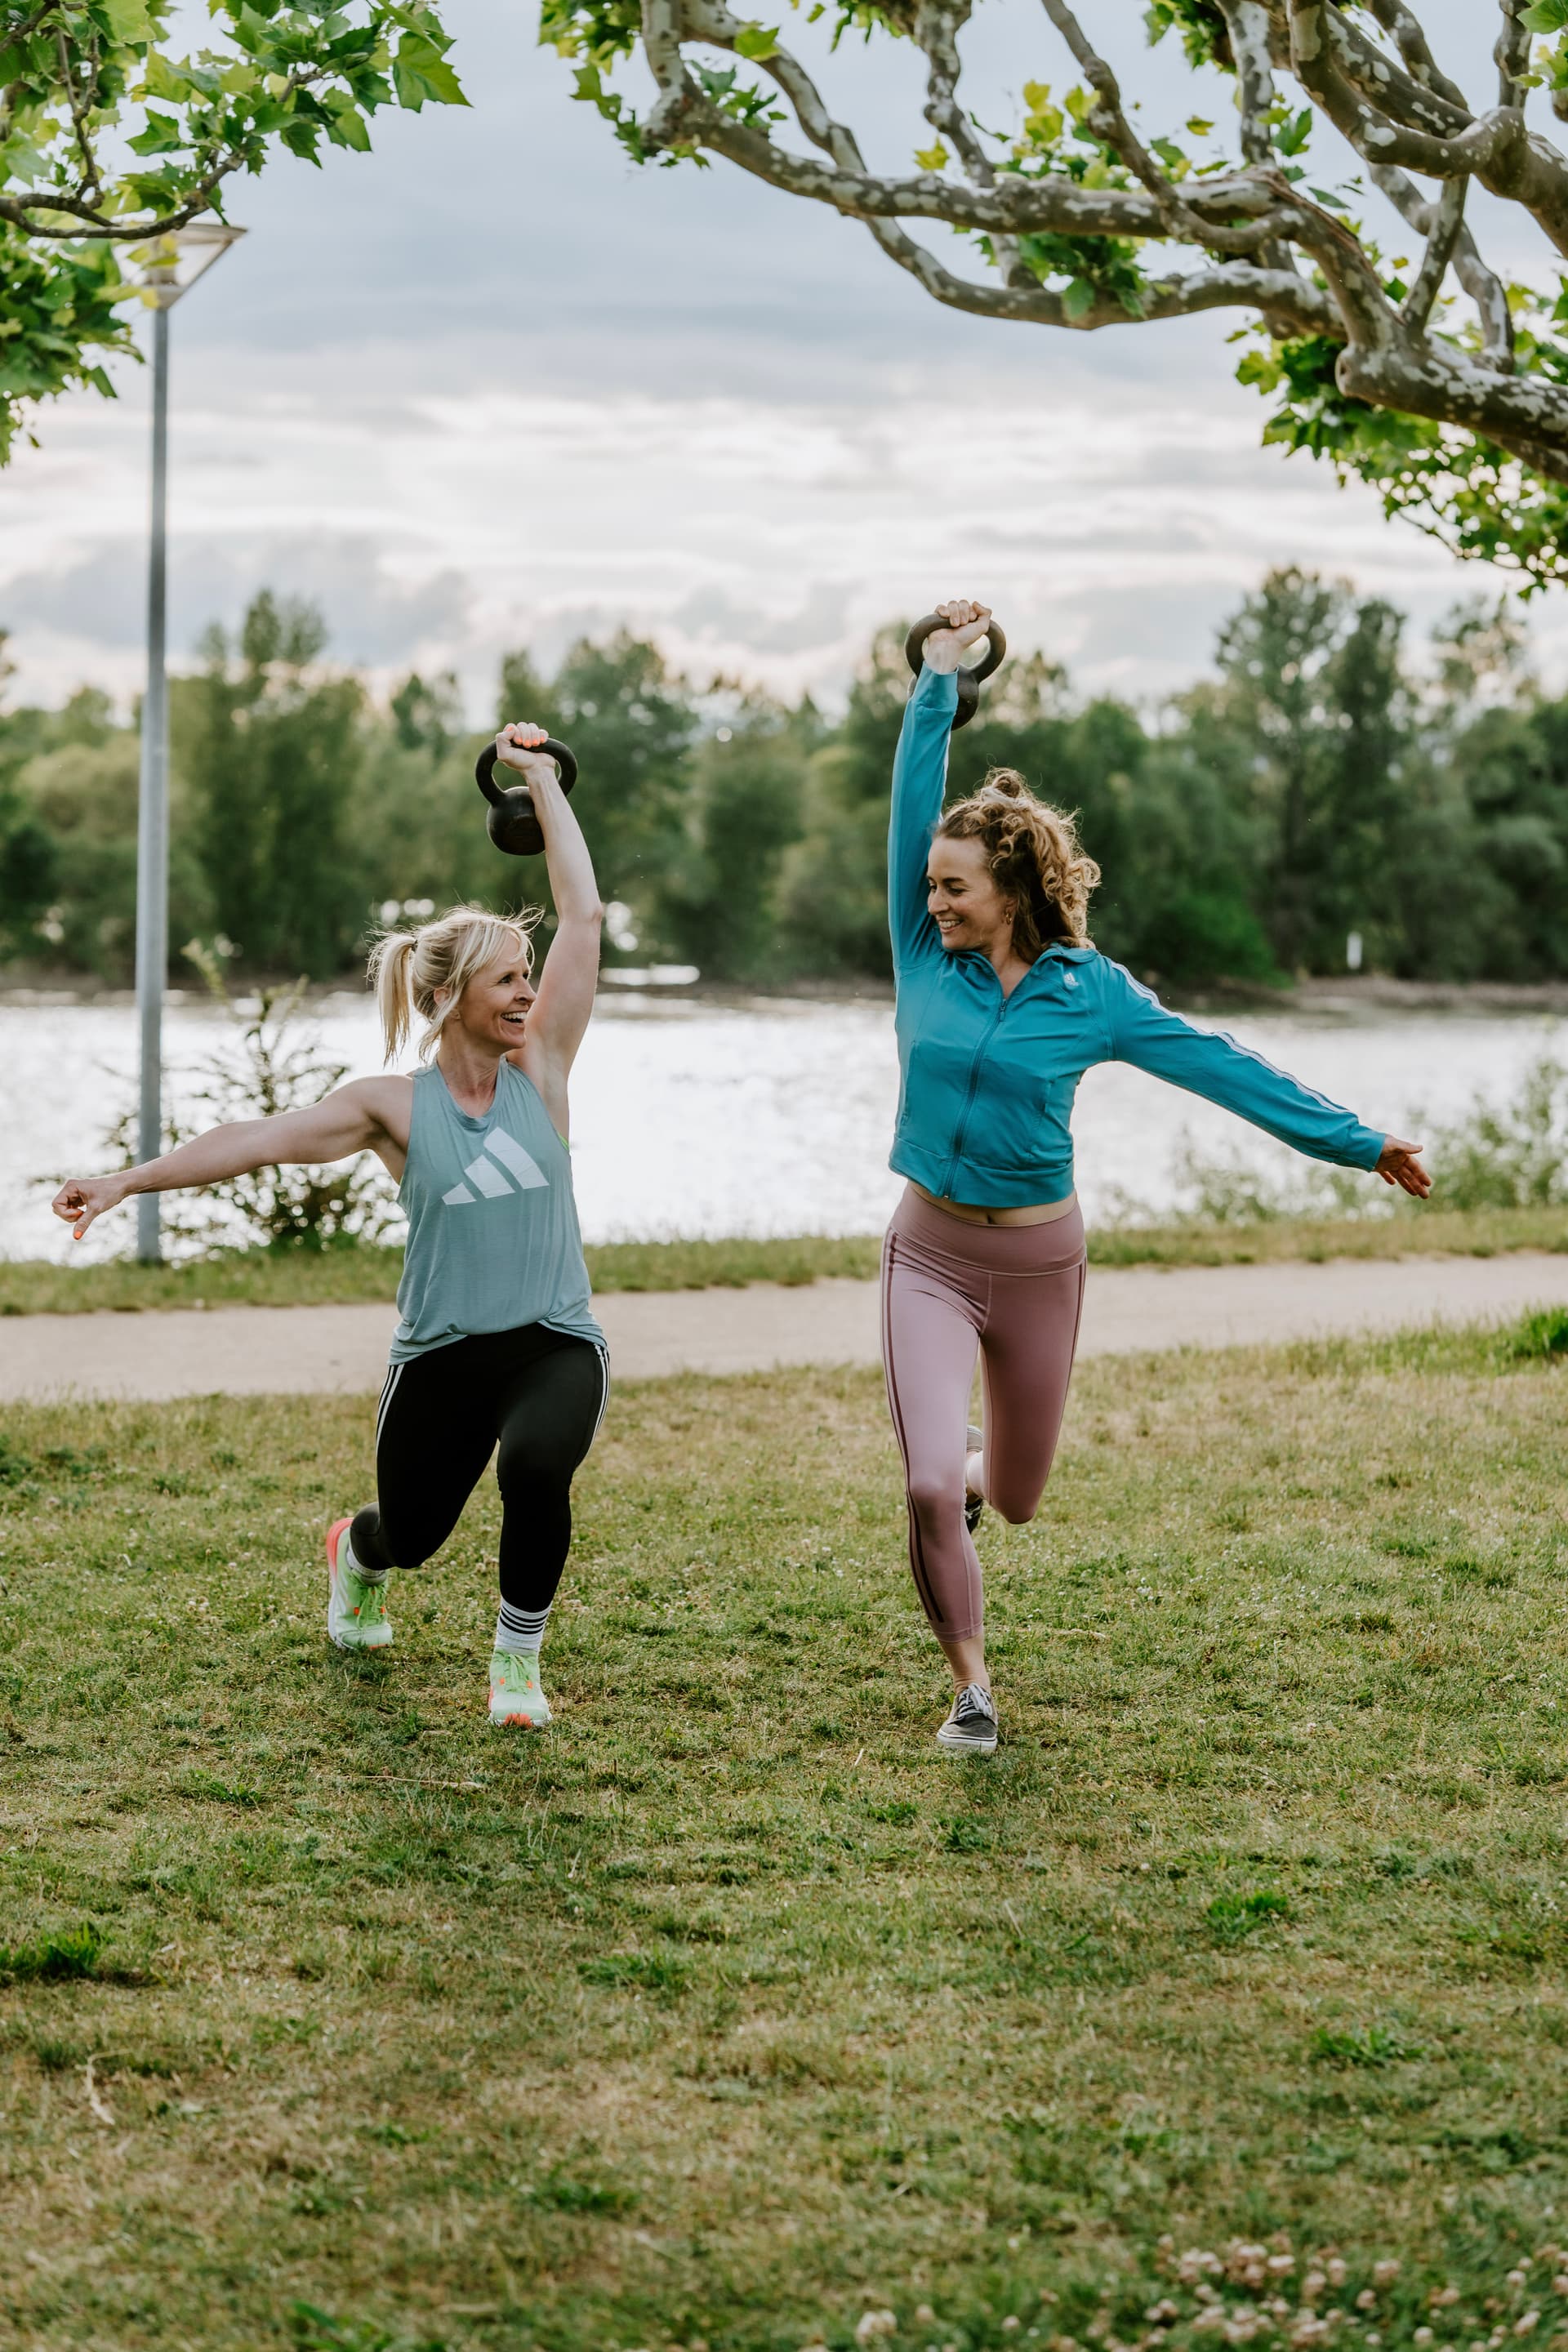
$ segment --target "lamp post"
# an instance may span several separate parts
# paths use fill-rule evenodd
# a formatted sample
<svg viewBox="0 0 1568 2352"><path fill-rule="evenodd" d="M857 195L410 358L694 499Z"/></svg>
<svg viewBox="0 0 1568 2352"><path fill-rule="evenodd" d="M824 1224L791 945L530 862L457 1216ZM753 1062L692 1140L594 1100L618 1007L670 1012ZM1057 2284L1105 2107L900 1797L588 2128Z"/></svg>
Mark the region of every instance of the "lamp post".
<svg viewBox="0 0 1568 2352"><path fill-rule="evenodd" d="M244 231L216 222L188 226L141 248L143 299L153 310L153 425L146 686L142 713L138 823L136 974L140 1042L140 1088L137 1154L141 1161L159 1156L163 1144L161 1030L168 952L168 740L166 674L166 543L169 312L177 300ZM161 1258L159 1195L145 1192L137 1201L137 1257L149 1263Z"/></svg>

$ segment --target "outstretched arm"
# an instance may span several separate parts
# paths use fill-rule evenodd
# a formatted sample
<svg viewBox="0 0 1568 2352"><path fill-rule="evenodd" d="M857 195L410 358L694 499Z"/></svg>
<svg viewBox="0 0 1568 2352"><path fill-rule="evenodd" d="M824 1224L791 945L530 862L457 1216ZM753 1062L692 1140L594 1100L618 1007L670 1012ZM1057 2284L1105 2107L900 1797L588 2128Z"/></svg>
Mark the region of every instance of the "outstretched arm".
<svg viewBox="0 0 1568 2352"><path fill-rule="evenodd" d="M1106 963L1110 1057L1121 1059L1226 1108L1302 1153L1326 1162L1377 1172L1384 1181L1423 1199L1431 1191L1431 1178L1417 1158L1421 1146L1369 1128L1350 1112L1220 1033L1202 1031L1165 1007L1119 965Z"/></svg>
<svg viewBox="0 0 1568 2352"><path fill-rule="evenodd" d="M407 1113L399 1119L398 1108L410 1082L395 1077L356 1081L332 1091L314 1106L269 1118L220 1126L154 1160L105 1177L68 1180L52 1202L54 1214L73 1226L73 1238L80 1239L96 1218L132 1195L200 1187L272 1165L326 1163L384 1143L397 1150L407 1149Z"/></svg>
<svg viewBox="0 0 1568 2352"><path fill-rule="evenodd" d="M528 1018L520 1063L541 1094L560 1132L566 1132L566 1083L592 1013L596 988L604 914L589 850L552 761L538 755L533 747L546 740L544 729L516 722L497 737L498 760L523 774L544 837L546 862L558 920Z"/></svg>
<svg viewBox="0 0 1568 2352"><path fill-rule="evenodd" d="M955 600L936 608L948 625L931 633L925 642L922 668L906 708L894 764L888 859L889 921L895 971L938 946L927 909L927 861L932 832L941 813L957 688L952 682L963 651L984 635L990 609L967 600Z"/></svg>

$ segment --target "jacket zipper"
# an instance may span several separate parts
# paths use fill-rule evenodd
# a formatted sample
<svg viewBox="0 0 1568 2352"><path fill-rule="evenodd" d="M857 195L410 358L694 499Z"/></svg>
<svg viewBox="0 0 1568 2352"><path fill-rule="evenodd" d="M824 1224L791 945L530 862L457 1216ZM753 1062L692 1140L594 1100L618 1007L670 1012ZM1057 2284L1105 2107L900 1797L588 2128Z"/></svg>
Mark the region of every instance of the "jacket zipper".
<svg viewBox="0 0 1568 2352"><path fill-rule="evenodd" d="M992 1019L989 1028L978 1044L971 1062L963 1112L955 1134L950 1160L949 1173L944 1191L946 1198L956 1198L952 1187L956 1180L978 1082L978 1071L984 1055L1006 1011L1008 1000L1005 995Z"/></svg>

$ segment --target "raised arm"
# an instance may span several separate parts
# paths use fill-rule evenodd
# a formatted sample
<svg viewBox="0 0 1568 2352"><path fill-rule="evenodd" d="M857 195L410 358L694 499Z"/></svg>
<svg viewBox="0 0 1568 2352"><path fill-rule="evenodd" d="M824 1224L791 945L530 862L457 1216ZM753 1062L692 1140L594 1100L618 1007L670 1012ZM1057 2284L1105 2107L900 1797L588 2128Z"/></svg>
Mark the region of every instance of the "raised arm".
<svg viewBox="0 0 1568 2352"><path fill-rule="evenodd" d="M96 1218L133 1194L200 1187L272 1165L324 1163L375 1147L394 1160L407 1149L411 1085L407 1079L393 1076L354 1081L330 1093L316 1105L269 1118L219 1126L152 1161L103 1177L68 1180L52 1202L54 1214L73 1226L73 1238L80 1239Z"/></svg>
<svg viewBox="0 0 1568 2352"><path fill-rule="evenodd" d="M1306 1155L1323 1161L1378 1173L1420 1198L1430 1191L1430 1177L1416 1157L1420 1147L1364 1126L1353 1114L1220 1033L1201 1030L1167 1008L1120 966L1106 962L1110 1055L1223 1107Z"/></svg>
<svg viewBox="0 0 1568 2352"><path fill-rule="evenodd" d="M540 1092L560 1131L566 1132L566 1082L591 1016L596 988L604 914L588 847L552 760L538 756L532 747L545 740L544 730L523 722L506 728L497 739L498 760L523 774L544 838L546 861L556 913L556 929L546 956L518 1060Z"/></svg>
<svg viewBox="0 0 1568 2352"><path fill-rule="evenodd" d="M926 639L922 667L906 708L894 763L888 859L889 928L896 972L924 954L942 952L927 909L927 862L932 833L942 810L952 718L957 706L956 671L963 650L984 635L990 609L965 600L936 607L949 625L934 632Z"/></svg>

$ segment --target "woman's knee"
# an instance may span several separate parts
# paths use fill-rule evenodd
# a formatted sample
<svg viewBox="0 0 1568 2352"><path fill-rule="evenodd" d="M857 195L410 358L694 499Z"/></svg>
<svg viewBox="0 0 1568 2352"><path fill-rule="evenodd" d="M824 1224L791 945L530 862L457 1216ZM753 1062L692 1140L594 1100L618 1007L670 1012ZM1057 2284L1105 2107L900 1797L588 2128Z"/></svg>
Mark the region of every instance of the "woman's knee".
<svg viewBox="0 0 1568 2352"><path fill-rule="evenodd" d="M910 1507L923 1525L933 1525L952 1515L962 1515L964 1493L962 1471L956 1475L921 1470L910 1473L907 1487Z"/></svg>
<svg viewBox="0 0 1568 2352"><path fill-rule="evenodd" d="M503 1498L513 1501L528 1500L538 1507L564 1503L569 1496L577 1461L564 1459L560 1449L541 1444L524 1432L502 1444L497 1455L497 1478Z"/></svg>
<svg viewBox="0 0 1568 2352"><path fill-rule="evenodd" d="M1038 1510L1043 1493L1043 1485L1026 1488L1001 1486L996 1493L987 1490L986 1500L994 1511L1007 1524L1014 1526L1026 1525L1034 1519Z"/></svg>

